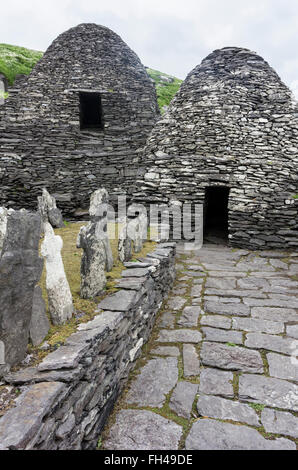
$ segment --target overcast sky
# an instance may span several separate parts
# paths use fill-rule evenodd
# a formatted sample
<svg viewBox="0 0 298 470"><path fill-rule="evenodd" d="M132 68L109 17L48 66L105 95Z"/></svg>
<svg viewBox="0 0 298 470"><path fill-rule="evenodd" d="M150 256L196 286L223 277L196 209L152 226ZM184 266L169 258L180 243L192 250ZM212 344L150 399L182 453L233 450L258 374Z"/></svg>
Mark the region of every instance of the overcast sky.
<svg viewBox="0 0 298 470"><path fill-rule="evenodd" d="M23 46L44 51L57 36L67 29L83 22L90 22L105 25L119 34L123 39L139 56L143 64L183 79L203 58L215 49L230 46L239 46L248 48L257 52L267 60L276 70L284 81L298 94L298 0L105 0L2 0L0 12L0 42Z"/></svg>

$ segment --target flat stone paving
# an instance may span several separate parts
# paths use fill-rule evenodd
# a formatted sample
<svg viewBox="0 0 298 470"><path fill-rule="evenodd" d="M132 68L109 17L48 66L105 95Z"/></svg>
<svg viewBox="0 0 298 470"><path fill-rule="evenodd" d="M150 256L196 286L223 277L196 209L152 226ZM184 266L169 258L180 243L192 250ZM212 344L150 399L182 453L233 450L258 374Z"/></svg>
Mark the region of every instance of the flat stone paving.
<svg viewBox="0 0 298 470"><path fill-rule="evenodd" d="M146 347L145 365L141 366L122 397L121 406L111 417L106 429L103 448L114 450L158 449L175 450L179 449L196 450L254 450L295 450L298 443L298 278L297 270L298 253L266 252L254 252L232 249L225 246L206 244L201 250L194 252L184 252L183 246L178 246L177 265L177 281L156 322L153 338Z"/></svg>

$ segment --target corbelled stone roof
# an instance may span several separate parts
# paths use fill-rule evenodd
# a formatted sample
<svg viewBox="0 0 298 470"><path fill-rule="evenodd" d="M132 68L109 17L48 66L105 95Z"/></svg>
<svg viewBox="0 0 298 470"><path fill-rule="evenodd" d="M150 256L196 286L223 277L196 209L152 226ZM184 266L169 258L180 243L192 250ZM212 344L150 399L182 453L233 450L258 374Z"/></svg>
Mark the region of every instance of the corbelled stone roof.
<svg viewBox="0 0 298 470"><path fill-rule="evenodd" d="M229 209L229 235L232 244L254 248L266 245L274 247L290 244L298 245L297 206L292 197L298 192L298 114L297 105L290 91L267 62L255 53L245 49L230 47L213 52L189 74L163 117L156 125L150 135L142 155L143 177L136 182L135 200L145 202L168 202L172 199L182 201L204 203L206 186L225 186L230 188ZM285 204L285 200L291 200L291 204Z"/></svg>
<svg viewBox="0 0 298 470"><path fill-rule="evenodd" d="M88 207L90 194L99 187L104 186L111 195L131 190L137 171L135 163L139 149L143 146L159 115L155 87L138 57L117 34L105 27L94 24L81 24L61 34L51 45L26 80L16 84L15 89L11 89L9 98L0 110L0 175L2 179L0 190L0 204L15 207L35 208L37 197L44 185L57 197L59 206L67 213L72 213L77 209ZM100 92L102 113L102 128L98 130L84 129L80 125L80 92Z"/></svg>

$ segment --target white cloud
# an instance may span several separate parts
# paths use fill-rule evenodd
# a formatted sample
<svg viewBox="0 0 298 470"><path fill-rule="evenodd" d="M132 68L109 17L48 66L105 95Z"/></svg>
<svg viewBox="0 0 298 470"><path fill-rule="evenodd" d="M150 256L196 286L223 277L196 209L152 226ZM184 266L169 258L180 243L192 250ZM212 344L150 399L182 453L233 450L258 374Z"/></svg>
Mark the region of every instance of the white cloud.
<svg viewBox="0 0 298 470"><path fill-rule="evenodd" d="M140 57L144 64L182 78L207 55L215 49L231 45L249 48L259 53L274 67L288 85L298 78L297 36L298 32L298 4L297 0L229 0L111 0L104 2L97 0L37 0L10 0L1 6L0 26L1 36L0 41L45 50L57 35L69 28L83 22L93 22L107 26L117 32Z"/></svg>

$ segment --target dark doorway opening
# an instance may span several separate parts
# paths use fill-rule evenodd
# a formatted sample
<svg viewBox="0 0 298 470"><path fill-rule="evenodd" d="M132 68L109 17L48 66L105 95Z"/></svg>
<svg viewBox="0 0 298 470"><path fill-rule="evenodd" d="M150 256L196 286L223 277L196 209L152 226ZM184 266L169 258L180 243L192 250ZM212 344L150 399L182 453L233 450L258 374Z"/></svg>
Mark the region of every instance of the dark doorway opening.
<svg viewBox="0 0 298 470"><path fill-rule="evenodd" d="M91 92L80 92L80 129L103 129L103 118L101 98L99 93Z"/></svg>
<svg viewBox="0 0 298 470"><path fill-rule="evenodd" d="M210 187L206 188L204 210L204 240L212 242L227 242L228 238L228 202L230 189L226 187Z"/></svg>

